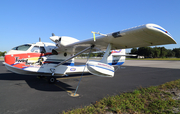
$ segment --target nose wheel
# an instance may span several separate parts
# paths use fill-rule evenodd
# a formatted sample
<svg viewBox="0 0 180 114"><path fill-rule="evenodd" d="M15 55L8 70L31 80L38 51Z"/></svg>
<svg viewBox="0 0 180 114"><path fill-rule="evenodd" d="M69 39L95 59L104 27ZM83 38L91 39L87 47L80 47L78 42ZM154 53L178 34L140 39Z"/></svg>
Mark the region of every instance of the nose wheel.
<svg viewBox="0 0 180 114"><path fill-rule="evenodd" d="M52 76L48 78L48 82L51 84L55 83L56 82L56 78L53 76Z"/></svg>

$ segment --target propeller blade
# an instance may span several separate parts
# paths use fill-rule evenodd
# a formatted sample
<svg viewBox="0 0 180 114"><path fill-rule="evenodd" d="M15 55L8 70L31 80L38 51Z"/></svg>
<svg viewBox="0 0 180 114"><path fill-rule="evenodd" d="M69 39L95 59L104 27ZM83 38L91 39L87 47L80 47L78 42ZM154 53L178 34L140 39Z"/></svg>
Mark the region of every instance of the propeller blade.
<svg viewBox="0 0 180 114"><path fill-rule="evenodd" d="M41 42L41 38L39 36L39 42Z"/></svg>
<svg viewBox="0 0 180 114"><path fill-rule="evenodd" d="M52 32L52 36L55 36L54 32L53 34Z"/></svg>

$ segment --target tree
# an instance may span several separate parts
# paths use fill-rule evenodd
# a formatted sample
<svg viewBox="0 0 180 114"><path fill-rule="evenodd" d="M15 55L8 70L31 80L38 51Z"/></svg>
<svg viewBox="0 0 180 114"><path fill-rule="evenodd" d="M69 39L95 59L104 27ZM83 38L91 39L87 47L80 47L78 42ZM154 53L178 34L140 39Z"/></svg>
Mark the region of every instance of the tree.
<svg viewBox="0 0 180 114"><path fill-rule="evenodd" d="M175 57L175 52L170 49L167 49L167 52L166 57Z"/></svg>
<svg viewBox="0 0 180 114"><path fill-rule="evenodd" d="M152 48L150 47L142 47L138 48L138 55L144 56L147 57L152 57Z"/></svg>
<svg viewBox="0 0 180 114"><path fill-rule="evenodd" d="M161 54L160 48L156 47L155 47L151 50L153 50L153 56L152 54L153 58L159 58L160 56L160 52Z"/></svg>
<svg viewBox="0 0 180 114"><path fill-rule="evenodd" d="M139 55L147 57L145 58L150 57L156 58L163 57L161 58L168 57L176 57L180 58L180 48L174 48L173 50L169 49L167 49L164 47L153 47L155 48L147 47L141 47L137 49L136 48L132 48L131 51L132 54L136 54L137 53Z"/></svg>
<svg viewBox="0 0 180 114"><path fill-rule="evenodd" d="M104 53L105 52L99 52L97 56L98 57L103 57Z"/></svg>
<svg viewBox="0 0 180 114"><path fill-rule="evenodd" d="M160 56L162 58L166 57L167 53L167 49L164 47L160 47L161 51Z"/></svg>
<svg viewBox="0 0 180 114"><path fill-rule="evenodd" d="M175 52L175 57L180 58L180 48L175 48L171 51Z"/></svg>
<svg viewBox="0 0 180 114"><path fill-rule="evenodd" d="M136 48L132 48L131 50L131 54L138 54L138 49Z"/></svg>
<svg viewBox="0 0 180 114"><path fill-rule="evenodd" d="M0 50L0 56L5 56L5 55L7 52L6 51L2 52Z"/></svg>

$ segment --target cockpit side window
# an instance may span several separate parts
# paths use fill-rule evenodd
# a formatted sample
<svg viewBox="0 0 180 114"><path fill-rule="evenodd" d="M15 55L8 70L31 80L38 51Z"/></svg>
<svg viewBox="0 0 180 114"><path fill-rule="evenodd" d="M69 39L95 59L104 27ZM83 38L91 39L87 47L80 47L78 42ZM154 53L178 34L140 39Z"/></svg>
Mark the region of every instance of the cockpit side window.
<svg viewBox="0 0 180 114"><path fill-rule="evenodd" d="M12 50L27 51L31 46L32 45L26 44L22 45L21 45L13 48Z"/></svg>
<svg viewBox="0 0 180 114"><path fill-rule="evenodd" d="M40 52L42 53L46 53L46 51L44 47L40 47Z"/></svg>
<svg viewBox="0 0 180 114"><path fill-rule="evenodd" d="M40 53L46 53L46 51L44 47L34 46L31 50L31 52Z"/></svg>
<svg viewBox="0 0 180 114"><path fill-rule="evenodd" d="M34 46L31 50L31 52L40 53L40 49L39 46Z"/></svg>

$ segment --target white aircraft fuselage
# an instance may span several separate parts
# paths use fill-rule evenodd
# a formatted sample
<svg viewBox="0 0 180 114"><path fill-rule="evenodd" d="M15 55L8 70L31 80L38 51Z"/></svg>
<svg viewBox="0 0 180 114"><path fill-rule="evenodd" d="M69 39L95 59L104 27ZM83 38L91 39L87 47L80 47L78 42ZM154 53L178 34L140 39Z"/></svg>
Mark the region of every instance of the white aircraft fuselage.
<svg viewBox="0 0 180 114"><path fill-rule="evenodd" d="M7 69L11 71L19 74L34 75L40 75L51 76L52 72L50 69L68 58L69 58L74 55L74 53L66 52L61 52L57 54L59 55L54 55L52 54L52 50L56 48L55 44L49 43L38 42L34 44L26 44L18 46L9 51L5 56L5 65ZM68 74L82 73L84 71L84 72L88 72L87 68L84 69L85 63L84 65L74 65L74 58L67 62L57 67L56 66L55 75L57 75L62 76ZM107 61L109 65L122 65L125 61L125 56L113 56L113 54L125 54L125 50L123 49L119 50L115 50L111 52L113 53L108 57Z"/></svg>

